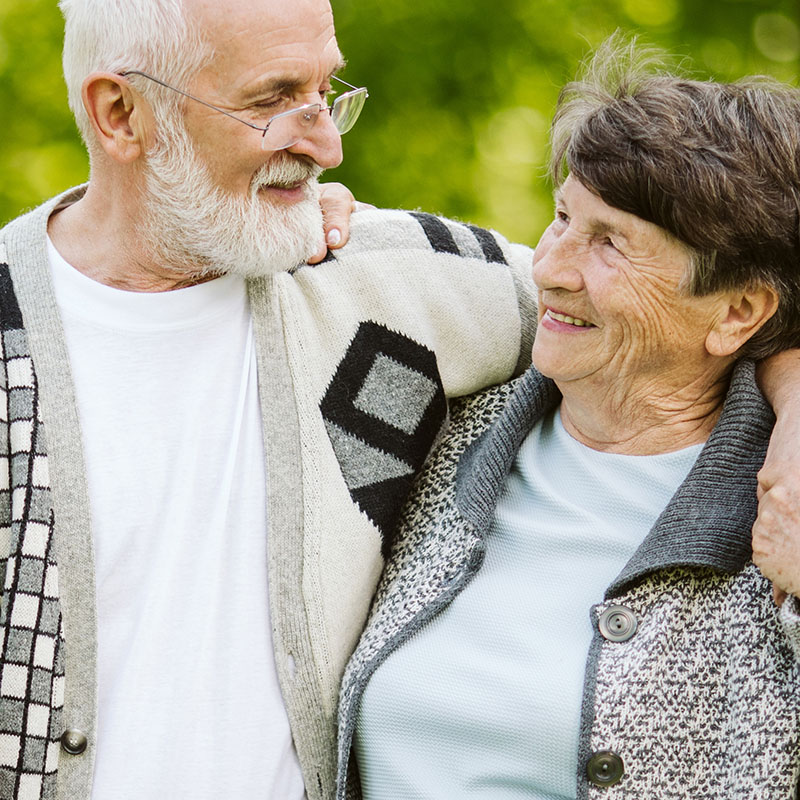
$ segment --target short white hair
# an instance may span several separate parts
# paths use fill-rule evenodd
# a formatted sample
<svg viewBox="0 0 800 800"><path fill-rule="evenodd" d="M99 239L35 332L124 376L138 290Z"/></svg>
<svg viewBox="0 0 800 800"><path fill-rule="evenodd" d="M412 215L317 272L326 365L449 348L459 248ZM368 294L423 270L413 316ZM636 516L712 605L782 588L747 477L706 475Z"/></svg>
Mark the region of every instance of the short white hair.
<svg viewBox="0 0 800 800"><path fill-rule="evenodd" d="M58 0L65 22L63 66L70 107L87 148L92 152L94 141L88 116L83 106L81 93L84 80L91 72L102 71L117 73L132 69L143 71L181 88L187 83L190 77L204 66L211 54L197 24L185 14L183 0ZM179 109L182 97L136 75L129 79L164 114Z"/></svg>

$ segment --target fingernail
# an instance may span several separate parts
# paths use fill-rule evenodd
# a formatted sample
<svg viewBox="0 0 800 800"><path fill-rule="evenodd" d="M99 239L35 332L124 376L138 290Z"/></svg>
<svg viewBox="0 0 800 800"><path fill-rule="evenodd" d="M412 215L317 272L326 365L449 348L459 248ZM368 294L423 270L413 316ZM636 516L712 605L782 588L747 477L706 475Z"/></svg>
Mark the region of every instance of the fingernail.
<svg viewBox="0 0 800 800"><path fill-rule="evenodd" d="M342 237L340 232L337 228L332 228L327 234L326 241L328 245L334 246L340 243Z"/></svg>

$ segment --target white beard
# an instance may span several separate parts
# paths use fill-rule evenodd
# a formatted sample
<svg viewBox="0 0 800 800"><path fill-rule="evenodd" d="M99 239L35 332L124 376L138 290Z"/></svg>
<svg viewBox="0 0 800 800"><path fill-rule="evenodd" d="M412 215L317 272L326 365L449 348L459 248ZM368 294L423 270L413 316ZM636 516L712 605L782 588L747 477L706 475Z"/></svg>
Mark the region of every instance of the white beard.
<svg viewBox="0 0 800 800"><path fill-rule="evenodd" d="M159 142L148 155L145 179L145 206L141 233L146 247L162 269L166 268L184 277L199 278L228 273L249 277L261 277L288 270L304 262L322 247L324 240L317 179L322 169L309 159L278 152L254 174L247 197L232 196L218 188L197 156L189 136L179 123L162 126ZM293 204L271 203L259 190L266 186L290 186L305 180L303 200Z"/></svg>

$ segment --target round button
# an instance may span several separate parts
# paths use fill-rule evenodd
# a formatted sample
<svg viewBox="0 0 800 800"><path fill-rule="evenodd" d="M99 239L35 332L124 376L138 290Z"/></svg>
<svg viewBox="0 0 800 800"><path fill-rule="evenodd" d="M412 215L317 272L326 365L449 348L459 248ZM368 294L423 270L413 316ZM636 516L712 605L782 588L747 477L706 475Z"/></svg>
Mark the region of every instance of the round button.
<svg viewBox="0 0 800 800"><path fill-rule="evenodd" d="M86 750L88 743L87 737L82 731L72 728L68 728L63 734L61 738L61 746L64 751L72 755L78 755L82 753Z"/></svg>
<svg viewBox="0 0 800 800"><path fill-rule="evenodd" d="M619 782L623 776L624 772L624 766L621 758L616 754L610 751L599 751L594 753L587 763L587 775L590 782L598 786L605 787L611 786Z"/></svg>
<svg viewBox="0 0 800 800"><path fill-rule="evenodd" d="M604 638L613 642L623 642L633 637L636 632L638 625L636 617L632 610L623 606L611 606L602 613L598 622L599 631Z"/></svg>

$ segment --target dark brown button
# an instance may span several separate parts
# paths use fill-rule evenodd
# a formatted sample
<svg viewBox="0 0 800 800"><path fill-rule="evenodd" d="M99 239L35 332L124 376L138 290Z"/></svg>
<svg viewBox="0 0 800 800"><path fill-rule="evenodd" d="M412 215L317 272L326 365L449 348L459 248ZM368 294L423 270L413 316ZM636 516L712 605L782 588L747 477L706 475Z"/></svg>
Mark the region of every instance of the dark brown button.
<svg viewBox="0 0 800 800"><path fill-rule="evenodd" d="M69 728L63 734L61 738L61 746L64 751L72 755L78 755L82 753L86 750L88 743L87 736L80 730L73 728Z"/></svg>
<svg viewBox="0 0 800 800"><path fill-rule="evenodd" d="M619 782L624 774L624 766L621 758L616 754L610 751L599 751L594 753L587 763L587 775L590 782L598 786L605 787L611 786Z"/></svg>
<svg viewBox="0 0 800 800"><path fill-rule="evenodd" d="M611 606L602 613L598 622L598 627L601 634L605 639L615 642L624 642L631 638L635 635L638 625L636 617L632 610L623 606Z"/></svg>

